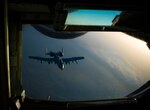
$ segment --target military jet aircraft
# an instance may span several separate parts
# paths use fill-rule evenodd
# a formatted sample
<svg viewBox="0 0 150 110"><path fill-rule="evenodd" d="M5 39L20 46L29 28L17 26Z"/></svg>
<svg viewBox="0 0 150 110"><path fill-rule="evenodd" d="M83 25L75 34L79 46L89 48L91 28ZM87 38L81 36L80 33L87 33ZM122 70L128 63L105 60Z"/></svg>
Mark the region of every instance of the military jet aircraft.
<svg viewBox="0 0 150 110"><path fill-rule="evenodd" d="M73 63L74 62L78 63L77 60L80 60L85 58L81 56L79 57L64 58L63 59L64 53L63 48L62 51L55 52L49 51L51 52L46 52L45 55L48 55L52 58L47 58L36 56L29 56L30 59L33 59L41 61L42 64L42 61L48 62L48 64L53 63L57 64L57 65L62 71L64 68L64 64L70 64L71 61Z"/></svg>

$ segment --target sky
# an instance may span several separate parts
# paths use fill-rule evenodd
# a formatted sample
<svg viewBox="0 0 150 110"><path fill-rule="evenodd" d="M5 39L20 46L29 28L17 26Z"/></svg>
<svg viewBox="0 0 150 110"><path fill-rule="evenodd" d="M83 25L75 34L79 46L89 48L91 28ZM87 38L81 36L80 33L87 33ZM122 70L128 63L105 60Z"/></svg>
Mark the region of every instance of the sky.
<svg viewBox="0 0 150 110"><path fill-rule="evenodd" d="M107 26L105 25L109 26L112 25L112 21L115 17L115 16L120 14L121 12L121 11L103 10L87 10L83 9L81 10L82 9L74 11L69 12L69 15L68 13L67 18L65 24L68 25L98 25L96 26L100 25L104 25Z"/></svg>
<svg viewBox="0 0 150 110"><path fill-rule="evenodd" d="M30 25L26 24L27 25L23 25L23 35L22 42L23 46L22 53L22 68L22 78L23 86L28 96L38 99L42 99L47 100L48 96L50 96L50 100L55 101L66 101L89 100L111 99L114 98L121 98L126 96L147 82L150 78L150 73L149 75L150 67L150 52L145 42L130 36L121 32L88 32L76 38L70 39L58 39L52 38L42 34ZM53 52L61 51L62 47L64 50L64 58L83 56L86 59L78 61L79 64L73 63L66 65L63 71L58 68L56 64L49 64L46 62L40 63L40 61L29 59L28 56L33 56L48 57L50 56L45 56L45 51L46 47L48 51L55 51Z"/></svg>

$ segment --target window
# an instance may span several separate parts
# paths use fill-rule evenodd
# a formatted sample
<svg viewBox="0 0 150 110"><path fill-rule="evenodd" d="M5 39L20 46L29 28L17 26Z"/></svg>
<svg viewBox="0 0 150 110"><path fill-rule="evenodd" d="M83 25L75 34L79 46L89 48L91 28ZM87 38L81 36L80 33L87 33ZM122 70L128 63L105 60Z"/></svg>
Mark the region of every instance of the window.
<svg viewBox="0 0 150 110"><path fill-rule="evenodd" d="M149 67L150 63L149 58L150 58L150 54L149 50L146 45L146 43L138 39L136 39L124 33L120 32L81 32L83 31L75 32L56 32L51 29L49 25L31 25L27 24L23 26L23 51L22 56L23 74L22 72L23 80L23 86L28 96L38 99L49 99L53 101L71 101L90 100L111 99L116 98L120 98L124 97L132 92L137 89L150 79L150 75L149 73L150 69ZM47 28L50 31L46 31Z"/></svg>
<svg viewBox="0 0 150 110"><path fill-rule="evenodd" d="M65 24L66 25L82 25L97 26L111 26L112 24L113 19L118 15L122 12L121 11L103 10L93 10L77 9L79 10L68 9L68 13L67 18Z"/></svg>

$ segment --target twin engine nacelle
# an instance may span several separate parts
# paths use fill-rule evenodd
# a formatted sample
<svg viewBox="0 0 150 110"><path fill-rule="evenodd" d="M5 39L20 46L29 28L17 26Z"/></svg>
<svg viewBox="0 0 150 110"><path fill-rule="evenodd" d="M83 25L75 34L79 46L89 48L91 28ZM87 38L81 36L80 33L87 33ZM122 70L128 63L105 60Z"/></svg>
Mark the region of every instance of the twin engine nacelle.
<svg viewBox="0 0 150 110"><path fill-rule="evenodd" d="M63 52L59 52L58 55L58 56L63 57L64 55L64 53Z"/></svg>
<svg viewBox="0 0 150 110"><path fill-rule="evenodd" d="M50 55L48 56L54 57L55 53L53 52L47 52L49 53L45 53L45 55Z"/></svg>
<svg viewBox="0 0 150 110"><path fill-rule="evenodd" d="M55 53L54 52L50 52L50 56L53 57L54 57Z"/></svg>
<svg viewBox="0 0 150 110"><path fill-rule="evenodd" d="M52 57L56 56L63 57L64 56L64 52L56 52L58 53L51 52L47 52L49 53L45 53L45 55L50 55Z"/></svg>

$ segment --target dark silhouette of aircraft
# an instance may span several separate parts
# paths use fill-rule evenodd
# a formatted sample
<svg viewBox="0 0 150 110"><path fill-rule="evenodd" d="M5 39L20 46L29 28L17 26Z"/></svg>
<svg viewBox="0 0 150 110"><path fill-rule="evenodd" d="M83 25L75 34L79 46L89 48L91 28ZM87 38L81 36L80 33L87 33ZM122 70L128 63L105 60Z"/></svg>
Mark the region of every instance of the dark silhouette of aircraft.
<svg viewBox="0 0 150 110"><path fill-rule="evenodd" d="M30 59L33 59L41 61L42 64L42 61L48 62L48 64L53 63L57 64L57 65L62 71L64 68L64 64L70 64L70 62L74 63L73 62L79 63L76 61L79 60L84 59L84 57L77 57L65 58L61 58L64 56L64 52L62 48L62 51L55 52L49 51L51 52L46 52L45 55L48 55L53 58L47 58L36 56L29 56Z"/></svg>

